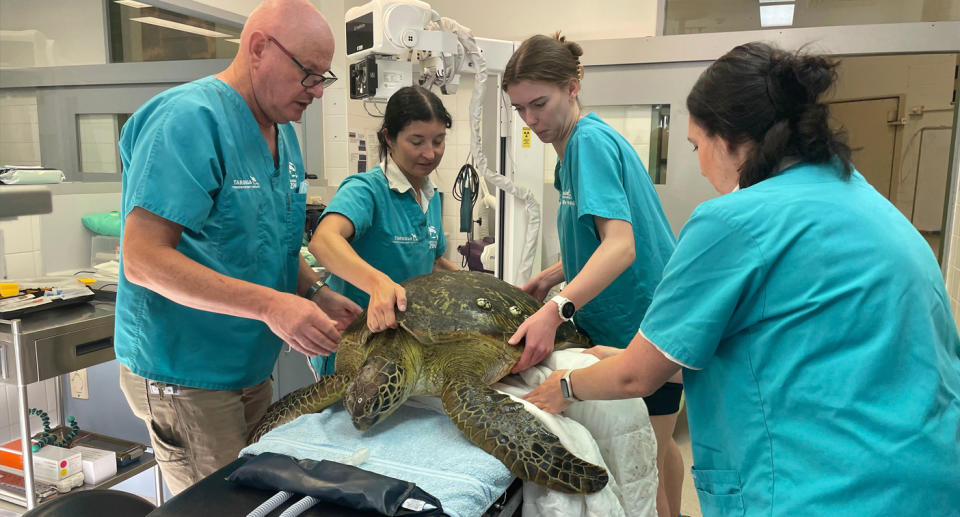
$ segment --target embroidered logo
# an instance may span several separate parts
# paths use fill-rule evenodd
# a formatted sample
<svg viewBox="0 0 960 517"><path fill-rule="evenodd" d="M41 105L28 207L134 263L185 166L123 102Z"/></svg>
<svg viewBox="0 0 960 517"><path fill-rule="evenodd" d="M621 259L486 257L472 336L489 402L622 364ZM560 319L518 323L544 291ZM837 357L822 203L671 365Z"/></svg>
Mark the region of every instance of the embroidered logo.
<svg viewBox="0 0 960 517"><path fill-rule="evenodd" d="M255 177L252 176L248 179L233 179L232 189L259 189L260 185L258 181Z"/></svg>
<svg viewBox="0 0 960 517"><path fill-rule="evenodd" d="M288 162L288 166L290 187L291 190L294 190L298 188L299 181L297 175L296 167L292 162Z"/></svg>
<svg viewBox="0 0 960 517"><path fill-rule="evenodd" d="M571 191L567 190L562 192L560 198L560 205L575 206L576 204Z"/></svg>
<svg viewBox="0 0 960 517"><path fill-rule="evenodd" d="M414 233L410 233L412 234L406 236L398 235L393 237L393 243L398 244L413 244L419 242L419 237Z"/></svg>

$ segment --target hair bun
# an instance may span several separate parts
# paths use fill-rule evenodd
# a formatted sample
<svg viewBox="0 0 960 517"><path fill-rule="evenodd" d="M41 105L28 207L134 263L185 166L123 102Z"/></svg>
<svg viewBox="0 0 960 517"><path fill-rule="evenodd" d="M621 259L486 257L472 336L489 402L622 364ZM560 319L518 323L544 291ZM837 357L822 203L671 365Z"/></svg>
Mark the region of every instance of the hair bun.
<svg viewBox="0 0 960 517"><path fill-rule="evenodd" d="M567 41L566 37L561 34L561 31L557 31L553 36L561 45L561 46L572 54L574 58L579 59L583 54L583 50L581 46L577 43L572 41Z"/></svg>
<svg viewBox="0 0 960 517"><path fill-rule="evenodd" d="M802 85L806 91L808 102L813 103L833 85L837 78L836 67L837 63L822 56L799 54L792 56L793 74L798 82Z"/></svg>

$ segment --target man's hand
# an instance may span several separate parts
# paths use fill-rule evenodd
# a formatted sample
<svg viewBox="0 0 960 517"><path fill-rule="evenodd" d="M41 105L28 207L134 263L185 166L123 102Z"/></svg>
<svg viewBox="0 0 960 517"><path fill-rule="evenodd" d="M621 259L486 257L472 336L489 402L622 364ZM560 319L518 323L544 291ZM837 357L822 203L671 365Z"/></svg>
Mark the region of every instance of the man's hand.
<svg viewBox="0 0 960 517"><path fill-rule="evenodd" d="M275 296L268 301L261 318L276 335L293 348L310 357L320 355L327 356L336 351L342 334L336 328L337 323L321 310L314 302L293 294L277 292Z"/></svg>
<svg viewBox="0 0 960 517"><path fill-rule="evenodd" d="M367 311L367 325L371 332L380 332L390 328L397 328L396 314L395 310L406 311L406 300L405 289L400 285L394 282L384 275L384 279L380 281L370 294L370 299Z"/></svg>
<svg viewBox="0 0 960 517"><path fill-rule="evenodd" d="M556 303L551 301L546 304L522 323L508 341L509 345L517 345L524 339L524 350L520 359L510 372L517 373L537 364L551 354L555 347L556 331L562 322Z"/></svg>
<svg viewBox="0 0 960 517"><path fill-rule="evenodd" d="M318 290L312 300L335 322L335 326L338 331L343 332L356 318L362 311L361 307L348 298L338 293L327 286Z"/></svg>

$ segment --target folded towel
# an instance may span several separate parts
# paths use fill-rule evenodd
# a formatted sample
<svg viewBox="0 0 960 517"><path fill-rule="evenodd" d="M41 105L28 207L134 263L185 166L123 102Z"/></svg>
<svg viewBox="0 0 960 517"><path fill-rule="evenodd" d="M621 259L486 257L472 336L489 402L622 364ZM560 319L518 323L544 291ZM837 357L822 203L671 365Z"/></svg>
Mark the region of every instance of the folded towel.
<svg viewBox="0 0 960 517"><path fill-rule="evenodd" d="M11 185L24 185L62 183L65 179L65 175L61 170L55 169L38 167L12 166L7 165L0 168L0 183Z"/></svg>
<svg viewBox="0 0 960 517"><path fill-rule="evenodd" d="M466 440L445 414L407 405L401 407L387 419L363 433L354 428L343 405L339 403L320 413L305 415L264 435L258 442L243 449L240 455L270 452L289 455L298 459L331 460L343 462L361 449L369 450L369 460L356 465L366 470L415 483L421 488L440 500L446 513L452 516L479 516L499 498L513 480L513 476L501 462Z"/></svg>

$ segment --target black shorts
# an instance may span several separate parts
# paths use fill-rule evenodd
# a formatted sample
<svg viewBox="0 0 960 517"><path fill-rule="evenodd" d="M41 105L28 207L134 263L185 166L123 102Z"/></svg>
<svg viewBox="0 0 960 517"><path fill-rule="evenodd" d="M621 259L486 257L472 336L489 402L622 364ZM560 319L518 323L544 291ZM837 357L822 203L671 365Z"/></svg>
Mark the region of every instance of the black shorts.
<svg viewBox="0 0 960 517"><path fill-rule="evenodd" d="M648 414L652 416L667 415L673 414L678 412L680 407L680 402L683 389L683 385L680 383L667 382L659 389L651 395L643 398L648 408Z"/></svg>

